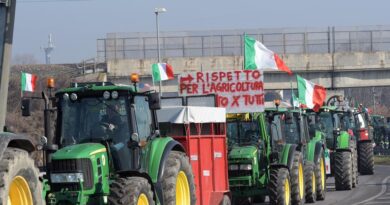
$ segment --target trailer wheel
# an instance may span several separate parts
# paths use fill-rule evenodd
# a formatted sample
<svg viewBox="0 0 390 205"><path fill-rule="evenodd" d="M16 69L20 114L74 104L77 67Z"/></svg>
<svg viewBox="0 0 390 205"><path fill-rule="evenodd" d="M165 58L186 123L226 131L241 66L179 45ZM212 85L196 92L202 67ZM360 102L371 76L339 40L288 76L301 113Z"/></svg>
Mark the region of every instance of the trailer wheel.
<svg viewBox="0 0 390 205"><path fill-rule="evenodd" d="M196 205L196 196L194 180L194 176L190 165L189 160L185 153L176 151L171 151L165 163L162 179L163 198L164 204L171 205L181 204L182 205Z"/></svg>
<svg viewBox="0 0 390 205"><path fill-rule="evenodd" d="M358 150L359 166L359 170L360 174L365 175L370 175L374 174L374 168L373 151L373 147L371 142L361 142L363 143L359 143Z"/></svg>
<svg viewBox="0 0 390 205"><path fill-rule="evenodd" d="M270 204L279 205L290 205L291 201L291 195L290 178L289 173L287 168L271 168L270 173L269 191Z"/></svg>
<svg viewBox="0 0 390 205"><path fill-rule="evenodd" d="M114 181L110 186L110 194L108 200L109 204L116 205L154 205L155 203L153 199L153 193L150 185L147 179L140 177L127 177L125 178L120 178Z"/></svg>
<svg viewBox="0 0 390 205"><path fill-rule="evenodd" d="M34 163L34 161L29 155L27 151L21 149L15 148L7 148L3 154L3 157L0 161L0 204L36 205L43 204L42 197L42 189L41 184L39 180L39 172Z"/></svg>
<svg viewBox="0 0 390 205"><path fill-rule="evenodd" d="M231 201L229 196L225 195L224 194L223 199L220 205L231 205Z"/></svg>
<svg viewBox="0 0 390 205"><path fill-rule="evenodd" d="M325 150L321 149L319 157L319 159L315 165L316 166L315 170L316 182L316 199L319 200L323 200L325 199L326 191L326 177L325 162L324 151Z"/></svg>
<svg viewBox="0 0 390 205"><path fill-rule="evenodd" d="M336 151L334 154L334 168L335 186L336 190L352 190L353 170L352 153L348 151Z"/></svg>
<svg viewBox="0 0 390 205"><path fill-rule="evenodd" d="M316 200L316 178L314 170L314 164L311 162L307 162L305 165L305 202L308 203L314 203Z"/></svg>
<svg viewBox="0 0 390 205"><path fill-rule="evenodd" d="M291 181L291 196L292 204L295 205L299 204L303 204L304 199L305 195L305 187L303 159L301 152L296 151L293 156L294 158L292 168L290 171Z"/></svg>

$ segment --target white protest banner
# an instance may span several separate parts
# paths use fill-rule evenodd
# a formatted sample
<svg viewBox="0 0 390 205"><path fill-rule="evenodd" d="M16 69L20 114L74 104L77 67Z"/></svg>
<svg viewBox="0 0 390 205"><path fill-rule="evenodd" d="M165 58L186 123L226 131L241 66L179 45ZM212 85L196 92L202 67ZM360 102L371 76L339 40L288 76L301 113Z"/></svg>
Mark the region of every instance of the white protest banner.
<svg viewBox="0 0 390 205"><path fill-rule="evenodd" d="M180 74L178 79L179 81L179 96L185 96L198 95L217 94L217 103L219 107L225 107L227 113L261 112L264 111L264 97L263 78L263 74L261 70L236 70L234 71L219 71L184 73Z"/></svg>

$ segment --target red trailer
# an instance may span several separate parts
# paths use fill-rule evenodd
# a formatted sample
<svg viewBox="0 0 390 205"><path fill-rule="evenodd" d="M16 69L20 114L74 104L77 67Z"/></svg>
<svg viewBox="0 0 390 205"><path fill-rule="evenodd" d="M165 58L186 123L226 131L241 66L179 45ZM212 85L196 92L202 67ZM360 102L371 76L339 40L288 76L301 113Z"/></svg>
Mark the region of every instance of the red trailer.
<svg viewBox="0 0 390 205"><path fill-rule="evenodd" d="M209 205L230 204L230 195L228 181L227 156L226 133L226 117L224 108L184 106L174 106L170 107L165 107L157 112L160 125L160 132L164 135L170 136L182 143L189 156L195 179L197 201L197 205Z"/></svg>

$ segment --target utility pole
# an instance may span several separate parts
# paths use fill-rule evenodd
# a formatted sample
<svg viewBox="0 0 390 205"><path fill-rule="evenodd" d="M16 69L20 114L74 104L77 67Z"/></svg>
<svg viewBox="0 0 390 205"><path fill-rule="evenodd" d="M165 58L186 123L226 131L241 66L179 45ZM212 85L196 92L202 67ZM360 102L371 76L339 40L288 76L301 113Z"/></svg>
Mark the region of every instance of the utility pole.
<svg viewBox="0 0 390 205"><path fill-rule="evenodd" d="M12 46L14 25L15 10L16 6L16 1L12 0L2 0L0 3L0 133L5 127L5 121L7 110L7 103L8 89L10 70L10 62L12 50Z"/></svg>

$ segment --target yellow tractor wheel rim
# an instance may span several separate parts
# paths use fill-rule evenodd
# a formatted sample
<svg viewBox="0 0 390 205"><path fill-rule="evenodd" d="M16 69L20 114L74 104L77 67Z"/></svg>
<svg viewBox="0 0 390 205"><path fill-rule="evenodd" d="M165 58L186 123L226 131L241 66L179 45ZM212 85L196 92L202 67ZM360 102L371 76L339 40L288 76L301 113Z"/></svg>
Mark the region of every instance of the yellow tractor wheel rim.
<svg viewBox="0 0 390 205"><path fill-rule="evenodd" d="M176 204L185 205L190 205L190 190L188 180L186 174L182 171L181 170L178 174L176 182Z"/></svg>
<svg viewBox="0 0 390 205"><path fill-rule="evenodd" d="M298 183L299 189L299 193L300 199L303 199L304 195L303 197L304 193L304 183L303 170L303 166L300 162L298 170L298 178L299 182L298 180L299 185Z"/></svg>
<svg viewBox="0 0 390 205"><path fill-rule="evenodd" d="M149 203L148 199L146 195L142 193L138 198L137 205L149 205Z"/></svg>
<svg viewBox="0 0 390 205"><path fill-rule="evenodd" d="M325 167L323 158L322 157L320 162L321 176L321 186L322 190L325 190Z"/></svg>
<svg viewBox="0 0 390 205"><path fill-rule="evenodd" d="M313 171L312 176L312 191L315 195L316 191L316 181L315 174Z"/></svg>
<svg viewBox="0 0 390 205"><path fill-rule="evenodd" d="M284 184L285 196L285 205L289 205L290 201L290 195L291 197L290 192L290 186L289 181L286 177Z"/></svg>
<svg viewBox="0 0 390 205"><path fill-rule="evenodd" d="M18 205L32 205L33 201L32 194L27 182L24 177L20 176L15 176L17 177L14 177L10 185L10 187L8 195L8 205L13 205L11 204Z"/></svg>

